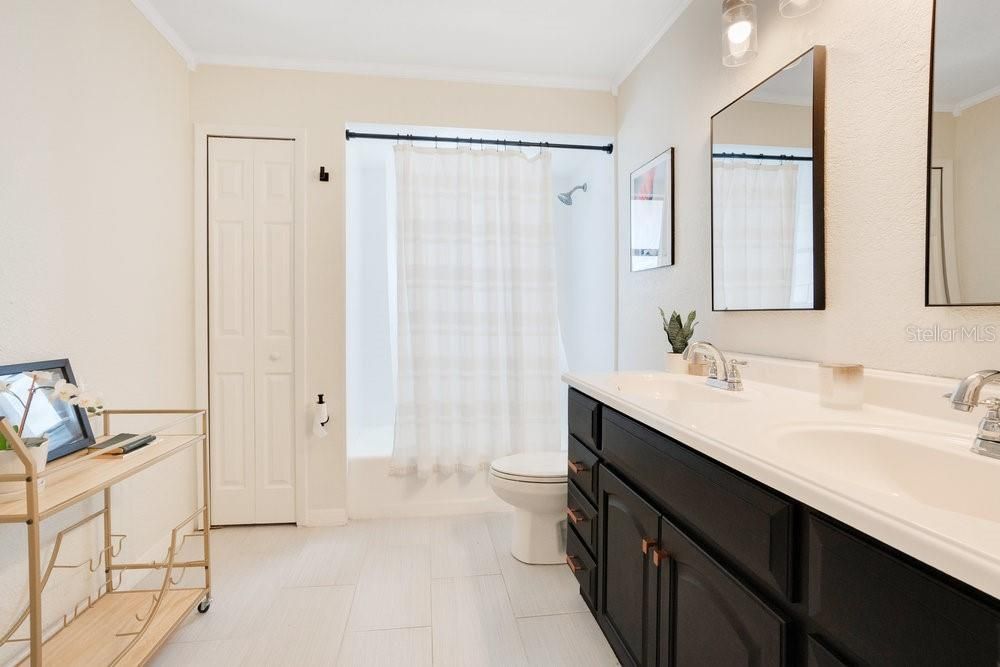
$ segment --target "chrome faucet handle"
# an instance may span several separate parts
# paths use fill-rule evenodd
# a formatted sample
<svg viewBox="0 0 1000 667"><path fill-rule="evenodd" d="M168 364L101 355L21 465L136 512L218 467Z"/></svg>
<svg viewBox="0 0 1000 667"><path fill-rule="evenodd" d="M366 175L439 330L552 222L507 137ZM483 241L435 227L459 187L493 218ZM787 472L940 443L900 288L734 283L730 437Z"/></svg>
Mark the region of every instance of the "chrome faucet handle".
<svg viewBox="0 0 1000 667"><path fill-rule="evenodd" d="M716 359L712 357L709 364L708 377L710 379L718 379L718 365Z"/></svg>
<svg viewBox="0 0 1000 667"><path fill-rule="evenodd" d="M744 367L749 365L746 360L730 359L728 362L728 390L741 391L743 387L740 367Z"/></svg>
<svg viewBox="0 0 1000 667"><path fill-rule="evenodd" d="M991 458L1000 459L1000 399L994 398L984 399L980 404L986 406L987 413L980 422L977 436L971 451Z"/></svg>
<svg viewBox="0 0 1000 667"><path fill-rule="evenodd" d="M745 367L749 365L748 361L736 359L730 359L729 362L730 372L739 373L739 367Z"/></svg>

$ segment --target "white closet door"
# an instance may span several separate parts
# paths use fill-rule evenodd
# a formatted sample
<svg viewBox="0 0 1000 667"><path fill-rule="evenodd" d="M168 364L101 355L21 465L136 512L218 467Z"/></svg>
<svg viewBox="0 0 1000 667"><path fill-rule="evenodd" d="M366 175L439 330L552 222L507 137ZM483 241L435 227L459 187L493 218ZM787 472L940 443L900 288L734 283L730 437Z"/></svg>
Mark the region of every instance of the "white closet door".
<svg viewBox="0 0 1000 667"><path fill-rule="evenodd" d="M294 146L292 141L215 138L209 139L209 345L213 524L295 522L294 455L294 275Z"/></svg>
<svg viewBox="0 0 1000 667"><path fill-rule="evenodd" d="M254 377L256 409L250 422L255 430L256 489L256 523L295 522L294 455L294 206L293 142L289 141L259 140L254 142L254 165L255 265L254 280L255 344Z"/></svg>

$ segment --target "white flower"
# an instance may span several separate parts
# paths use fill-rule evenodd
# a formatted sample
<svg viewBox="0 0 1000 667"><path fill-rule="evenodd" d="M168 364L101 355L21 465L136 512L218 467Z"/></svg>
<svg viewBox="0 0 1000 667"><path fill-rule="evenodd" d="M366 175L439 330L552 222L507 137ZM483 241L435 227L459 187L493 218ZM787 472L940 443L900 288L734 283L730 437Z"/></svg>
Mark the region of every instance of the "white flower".
<svg viewBox="0 0 1000 667"><path fill-rule="evenodd" d="M80 394L80 390L77 386L62 379L59 379L53 387L53 396L57 399L66 402L70 402Z"/></svg>
<svg viewBox="0 0 1000 667"><path fill-rule="evenodd" d="M104 409L103 399L94 393L85 392L71 400L70 403L85 409L90 416L96 416L102 414Z"/></svg>
<svg viewBox="0 0 1000 667"><path fill-rule="evenodd" d="M29 375L36 385L51 383L54 378L53 372L40 370L30 371Z"/></svg>

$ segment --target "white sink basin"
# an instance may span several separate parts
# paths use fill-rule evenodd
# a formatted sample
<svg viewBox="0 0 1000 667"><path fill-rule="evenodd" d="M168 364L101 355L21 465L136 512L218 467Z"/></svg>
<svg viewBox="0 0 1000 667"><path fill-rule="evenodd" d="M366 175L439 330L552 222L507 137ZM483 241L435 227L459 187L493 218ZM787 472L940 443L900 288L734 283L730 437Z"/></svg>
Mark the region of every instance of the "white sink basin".
<svg viewBox="0 0 1000 667"><path fill-rule="evenodd" d="M693 376L665 373L622 373L616 376L615 386L618 392L624 395L673 402L722 403L746 400L745 392L734 392L712 387L705 384L706 377Z"/></svg>
<svg viewBox="0 0 1000 667"><path fill-rule="evenodd" d="M894 496L903 496L931 507L978 517L1000 523L1000 462L970 453L971 437L873 426L844 424L804 425L777 427L765 433L764 441L783 462L809 471L817 477L831 477Z"/></svg>

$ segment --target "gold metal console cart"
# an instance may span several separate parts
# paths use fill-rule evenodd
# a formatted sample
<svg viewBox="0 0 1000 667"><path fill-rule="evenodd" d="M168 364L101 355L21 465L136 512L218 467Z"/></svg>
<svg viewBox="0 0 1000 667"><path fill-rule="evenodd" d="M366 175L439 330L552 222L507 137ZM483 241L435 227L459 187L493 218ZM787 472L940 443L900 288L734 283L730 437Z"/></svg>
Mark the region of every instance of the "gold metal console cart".
<svg viewBox="0 0 1000 667"><path fill-rule="evenodd" d="M0 499L0 523L26 523L27 533L29 603L9 628L0 629L0 646L21 643L29 649L18 653L21 665L39 666L86 665L143 665L196 606L203 614L211 604L211 585L208 424L205 410L188 410L120 410L104 412L104 437L110 436L113 415L142 415L171 420L142 435L157 435L153 443L122 457L101 456L101 451L83 452L63 458L38 473L26 447L5 419L0 418L0 431L25 467L24 473L0 475L0 481L24 481L25 494ZM111 486L198 444L201 448L202 505L172 529L164 560L134 563L117 562L126 535L112 533ZM55 569L85 569L94 574L103 567L103 580L96 591L81 601L51 627L43 627L42 594ZM43 564L40 537L41 523L52 516L103 491L103 508L58 532L47 561ZM67 535L99 520L103 527L103 545L97 553L81 562L64 563L59 552ZM122 589L122 576L126 570L163 571L158 587L146 590ZM180 587L181 575L191 568L203 570L203 587ZM179 554L190 538L202 541L201 558L181 560ZM172 434L187 421L196 433Z"/></svg>

